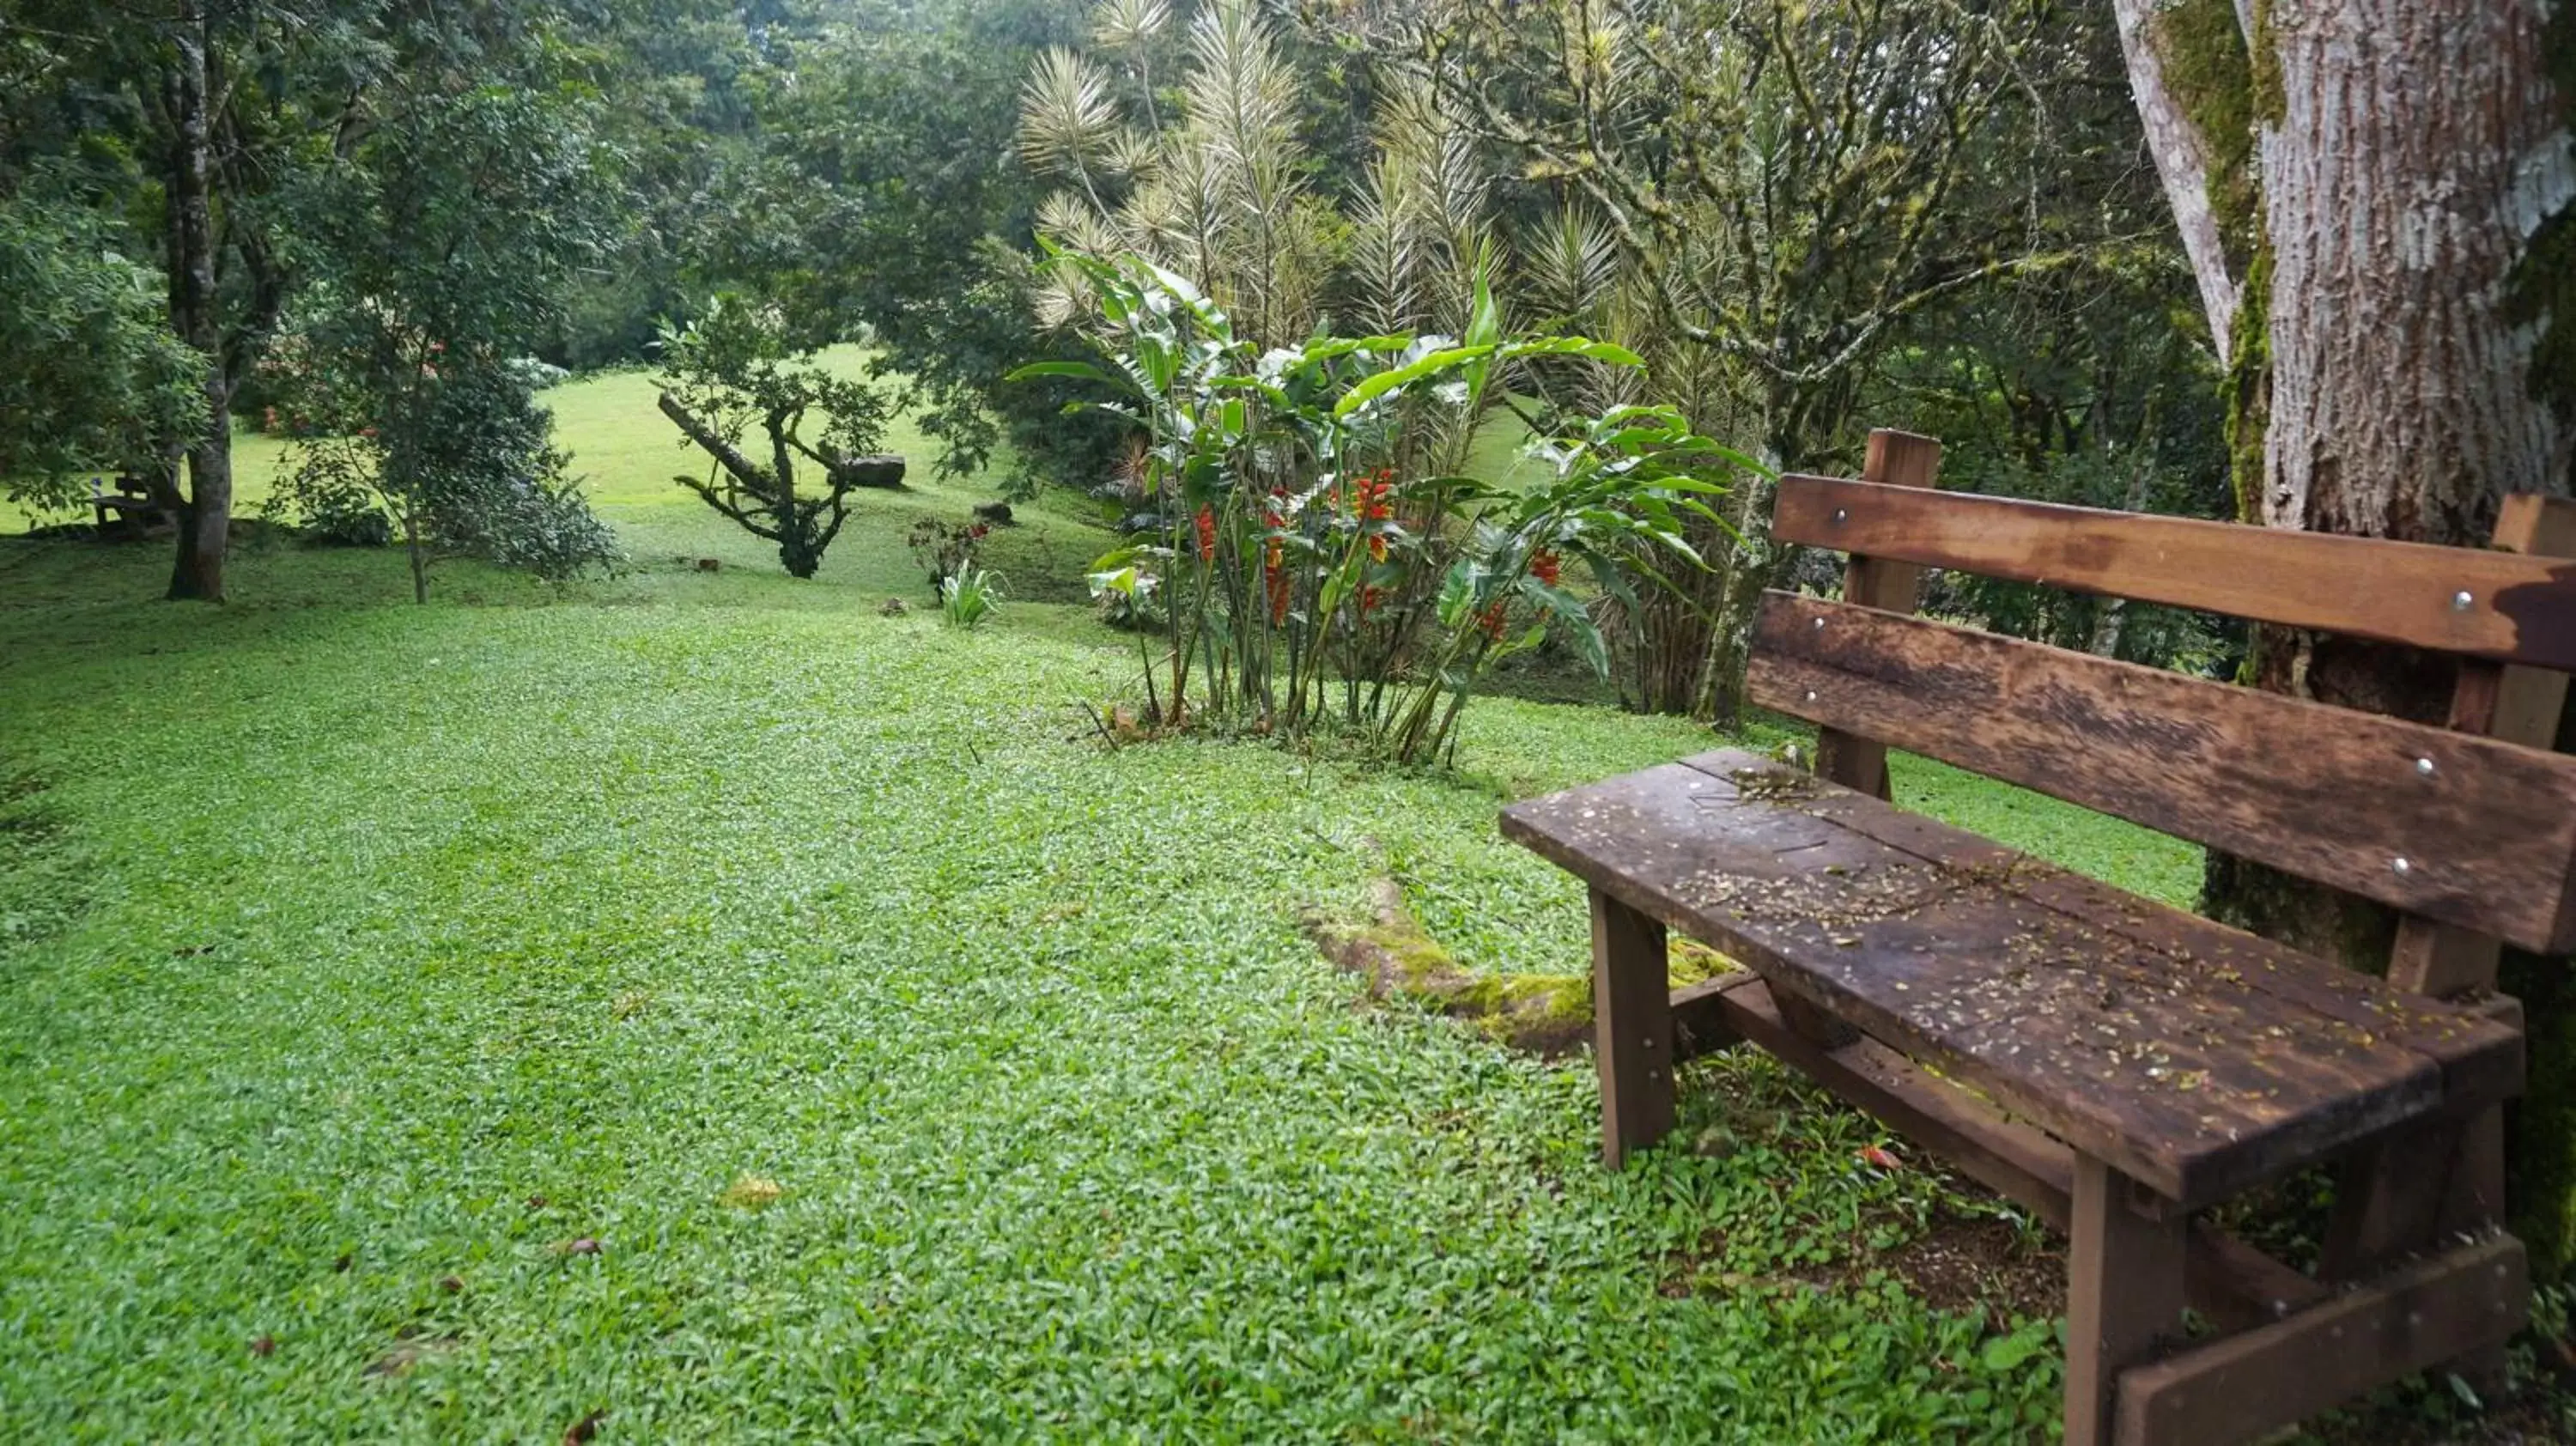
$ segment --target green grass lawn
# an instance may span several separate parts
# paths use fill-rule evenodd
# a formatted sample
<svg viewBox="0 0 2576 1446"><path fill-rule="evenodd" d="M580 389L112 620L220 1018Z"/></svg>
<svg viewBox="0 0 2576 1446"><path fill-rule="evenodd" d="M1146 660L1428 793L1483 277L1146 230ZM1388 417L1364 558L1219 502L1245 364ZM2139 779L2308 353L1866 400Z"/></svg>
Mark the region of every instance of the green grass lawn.
<svg viewBox="0 0 2576 1446"><path fill-rule="evenodd" d="M1855 1159L1882 1135L1749 1057L1695 1066L1681 1147L1613 1176L1596 1166L1590 1065L1518 1057L1443 1020L1366 1008L1297 931L1300 904L1347 908L1391 860L1426 923L1476 965L1579 972L1587 934L1581 889L1493 835L1499 802L1706 747L1688 724L1499 698L1470 710L1457 779L1377 774L1248 745L1094 746L1074 705L1124 691L1134 657L1074 600L1102 537L1074 501L1044 504L993 549L1017 601L983 634L877 613L886 594L924 595L897 534L920 513L957 517L989 491L966 483L870 500L811 584L665 480L687 463L637 375L554 392L565 438L639 561L629 576L562 594L461 563L441 566L430 607L413 607L397 556L279 548L242 557L225 609L157 604L163 548L0 540L0 1440L553 1441L597 1411L599 1440L2027 1440L2055 1412L2059 1365L2045 1325L1956 1301L1938 1311L1871 1272L1883 1253L1978 1205L1918 1166L1887 1174ZM2197 856L2159 838L1904 759L1903 798L2167 898L2189 895Z"/></svg>

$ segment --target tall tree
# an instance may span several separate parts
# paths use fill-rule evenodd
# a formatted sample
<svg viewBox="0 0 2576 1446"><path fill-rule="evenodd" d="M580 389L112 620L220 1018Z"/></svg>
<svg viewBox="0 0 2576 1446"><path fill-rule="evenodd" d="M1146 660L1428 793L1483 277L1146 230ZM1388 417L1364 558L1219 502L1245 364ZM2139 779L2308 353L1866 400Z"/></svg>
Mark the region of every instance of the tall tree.
<svg viewBox="0 0 2576 1446"><path fill-rule="evenodd" d="M2544 8L2534 0L2340 3L2118 0L2117 12L2132 88L2197 281L2211 334L2228 353L2236 508L2244 522L2482 547L2505 492L2568 489L2576 432L2533 385L2538 331L2510 305L2513 278L2536 229L2576 195L2576 164L2543 61ZM2447 708L2451 673L2439 660L2342 638L2258 630L2251 677L2264 687L2437 722ZM2359 959L2383 951L2390 926L2384 914L2227 859L2213 860L2209 902L2222 914Z"/></svg>
<svg viewBox="0 0 2576 1446"><path fill-rule="evenodd" d="M1750 444L1786 471L1819 464L1845 443L1857 388L1913 316L1967 288L2054 257L2025 199L2043 170L2046 82L2076 54L2062 33L2076 23L2054 6L1894 0L1443 0L1422 30L1417 49L1447 108L1536 178L1580 199L1599 219L1675 334L1716 356L1742 380ZM1763 545L1767 493L1747 488L1736 519L1748 541L1708 600L1717 614L1692 691L1692 711L1730 721L1739 709L1745 635L1754 604L1784 560Z"/></svg>
<svg viewBox="0 0 2576 1446"><path fill-rule="evenodd" d="M188 425L203 397L197 358L168 333L155 274L118 253L111 231L97 215L79 206L22 196L0 199L0 350L0 496L47 507L75 503L80 469L126 466L150 453L160 439Z"/></svg>
<svg viewBox="0 0 2576 1446"><path fill-rule="evenodd" d="M157 213L151 231L166 286L169 329L203 360L201 404L184 427L163 439L154 489L180 522L168 597L221 600L232 503L231 402L281 317L292 278L273 200L316 152L329 155L328 137L365 90L365 68L382 57L354 41L374 3L331 4L324 0L139 0L110 7L64 0L26 0L29 26L51 36L59 61L46 102L82 113L78 134L119 144L135 159L122 193L110 198L114 210Z"/></svg>
<svg viewBox="0 0 2576 1446"><path fill-rule="evenodd" d="M2569 416L2569 228L2576 225L2576 165L2562 84L2576 84L2576 21L2537 0L2186 0L2169 6L2117 0L2131 85L2200 286L2210 332L2228 352L2235 505L2245 522L2480 547L2508 491L2566 492L2576 460L2576 417ZM2576 1260L2576 1007L2558 961L2506 979L2525 1004L2537 1048L2508 1181L2515 1223L2550 1274ZM2427 721L2443 722L2458 669L2441 658L2329 636L2258 627L2247 673L2257 686ZM2389 911L2233 858L2211 856L2204 903L2212 914L2373 969L2392 959Z"/></svg>
<svg viewBox="0 0 2576 1446"><path fill-rule="evenodd" d="M237 394L267 351L314 260L295 211L314 180L349 165L406 92L431 95L491 84L544 88L559 80L565 55L556 32L578 19L538 0L490 0L467 7L379 0L18 0L13 16L45 40L44 84L33 93L2 96L0 180L37 150L80 174L99 210L133 227L135 256L155 255L165 280L169 329L204 361L202 402L186 425L162 440L156 491L181 521L168 596L221 600L232 503L231 411Z"/></svg>

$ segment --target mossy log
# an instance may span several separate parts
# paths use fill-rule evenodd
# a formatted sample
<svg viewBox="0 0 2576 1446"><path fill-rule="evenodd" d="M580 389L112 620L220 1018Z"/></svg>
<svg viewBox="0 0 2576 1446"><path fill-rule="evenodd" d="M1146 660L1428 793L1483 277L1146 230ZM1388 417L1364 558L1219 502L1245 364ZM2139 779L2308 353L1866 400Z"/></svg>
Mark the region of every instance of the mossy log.
<svg viewBox="0 0 2576 1446"><path fill-rule="evenodd" d="M1460 962L1411 915L1398 881L1381 877L1370 884L1367 922L1341 921L1310 908L1300 922L1321 951L1340 968L1367 979L1371 999L1405 998L1470 1024L1490 1039L1549 1057L1572 1052L1587 1041L1594 1018L1590 975L1479 971ZM1730 967L1720 954L1675 936L1671 977L1677 986L1708 978Z"/></svg>

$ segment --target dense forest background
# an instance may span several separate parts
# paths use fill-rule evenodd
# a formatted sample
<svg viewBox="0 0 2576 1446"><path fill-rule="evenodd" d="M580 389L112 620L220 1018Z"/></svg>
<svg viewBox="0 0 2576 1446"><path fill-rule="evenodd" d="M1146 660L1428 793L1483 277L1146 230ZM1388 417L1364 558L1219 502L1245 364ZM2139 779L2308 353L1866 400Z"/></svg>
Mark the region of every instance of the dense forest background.
<svg viewBox="0 0 2576 1446"><path fill-rule="evenodd" d="M77 368L27 366L10 380L47 424L0 461L21 497L54 472L186 450L203 465L220 439L176 443L197 387L249 425L374 425L424 473L455 472L462 420L406 395L413 345L580 370L657 363L656 339L738 294L774 311L787 349L864 340L895 403L922 414L952 472L1003 464L1011 487L1100 485L1119 464L1119 428L1061 415L1070 384L1004 382L1022 365L1080 350L1065 326L1043 324L1042 232L1074 244L1159 247L1267 313L1273 343L1302 328L1454 330L1468 265L1489 252L1513 322L1613 336L1650 359L1642 391L1786 468L1849 466L1865 425L1913 426L1945 439L1950 485L2214 515L2230 512L2220 370L2132 105L2112 16L2100 6L1669 2L1607 9L1294 5L1179 13L1154 0L941 0L924 4L703 0L453 6L230 0L108 7L25 2L0 31L0 234L26 287L92 327L147 332L164 299L178 336L217 365L205 382L147 336L80 343ZM1979 602L2021 630L2159 659L2226 647L2181 619L2143 627L2068 600L1999 594ZM1685 663L1639 680L1649 706L1729 710L1696 633L1669 646ZM1697 33L1723 60L1688 64L1672 37ZM497 384L477 415L520 406Z"/></svg>

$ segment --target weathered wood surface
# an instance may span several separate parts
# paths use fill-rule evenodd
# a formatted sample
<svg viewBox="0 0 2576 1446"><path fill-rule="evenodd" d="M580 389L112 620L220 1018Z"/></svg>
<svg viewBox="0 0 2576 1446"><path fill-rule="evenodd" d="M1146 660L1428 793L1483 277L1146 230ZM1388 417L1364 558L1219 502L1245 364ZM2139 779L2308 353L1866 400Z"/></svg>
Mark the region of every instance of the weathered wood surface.
<svg viewBox="0 0 2576 1446"><path fill-rule="evenodd" d="M1781 480L1773 520L1775 539L1997 577L2155 602L2566 671L2576 671L2576 563L2532 556L1882 486L1848 479L1790 476Z"/></svg>
<svg viewBox="0 0 2576 1446"><path fill-rule="evenodd" d="M2126 1445L2244 1442L2315 1414L2364 1391L2452 1358L2475 1346L2503 1342L2520 1329L2528 1316L2527 1267L2521 1242L2504 1235L2446 1252L2282 1320L2125 1373L2119 1382L2118 1441Z"/></svg>
<svg viewBox="0 0 2576 1446"><path fill-rule="evenodd" d="M1821 776L1865 794L1884 799L1891 797L1885 744L1875 739L1829 727L1819 729L1815 771ZM1937 486L1940 446L1931 438L1891 430L1874 430L1869 437L1863 477L1886 486L1928 489ZM1923 570L1916 565L1854 552L1847 558L1842 597L1855 604L1897 613L1912 613L1917 607Z"/></svg>
<svg viewBox="0 0 2576 1446"><path fill-rule="evenodd" d="M2461 1087L2504 1093L2519 1077L2520 1037L2473 1011L2402 996L2375 981L2068 876L1997 846L1745 753L1716 753L1512 806L1502 830L1612 896L1722 950L1784 991L1810 1000L1983 1092L2001 1108L2188 1205L2207 1204L2395 1124L2459 1104Z"/></svg>
<svg viewBox="0 0 2576 1446"><path fill-rule="evenodd" d="M2114 1438L2122 1372L2151 1358L2162 1342L2183 1336L2189 1235L2185 1212L2147 1197L2135 1184L2099 1160L2079 1155L2075 1163L2068 1267L2067 1360L2064 1387L2064 1446L2108 1446Z"/></svg>
<svg viewBox="0 0 2576 1446"><path fill-rule="evenodd" d="M1595 1054L1603 1122L1602 1147L1605 1164L1617 1169L1630 1151L1650 1147L1670 1132L1675 1120L1674 1039L1668 989L1665 925L1597 889L1590 894L1594 956Z"/></svg>
<svg viewBox="0 0 2576 1446"><path fill-rule="evenodd" d="M2569 689L2566 673L2469 659L2463 662L2447 722L2451 729L2545 750L2554 746ZM2391 983L2410 991L2443 997L2474 990L2490 990L2496 985L2502 941L2495 937L2411 914L2402 919L2387 973ZM2504 499L2493 541L2503 551L2561 558L2576 556L2576 501L2525 494Z"/></svg>
<svg viewBox="0 0 2576 1446"><path fill-rule="evenodd" d="M2402 908L2547 953L2576 948L2576 758L1851 605L1773 592L1758 619L1749 694L1766 707L1853 731Z"/></svg>
<svg viewBox="0 0 2576 1446"><path fill-rule="evenodd" d="M2069 1228L2074 1153L2044 1132L2003 1115L1991 1101L1921 1068L1890 1047L1866 1036L1838 1050L1819 1050L1786 1026L1763 979L1741 971L1673 991L1670 1003L1677 1030L1699 1037L1683 1054L1687 1058L1719 1042L1749 1041L1779 1056L1846 1101L1939 1156L1952 1167L2021 1206L2062 1234ZM2202 1220L2193 1222L2186 1273L2189 1302L2224 1329L2241 1329L2270 1322L2325 1297L2327 1288Z"/></svg>
<svg viewBox="0 0 2576 1446"><path fill-rule="evenodd" d="M1758 1044L1897 1131L1941 1155L1956 1168L2061 1230L2066 1225L2073 1166L2071 1151L2036 1128L2004 1117L1990 1104L1957 1085L1924 1070L1887 1045L1864 1036L1837 1048L1822 1047L1792 1029L1763 979L1738 975L1716 994L1716 1006L1731 1031Z"/></svg>

